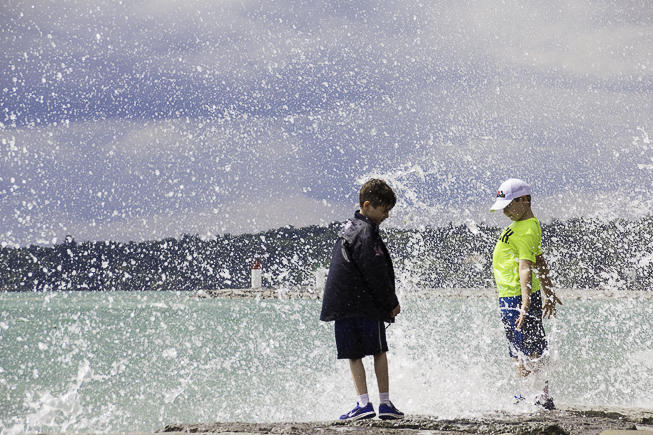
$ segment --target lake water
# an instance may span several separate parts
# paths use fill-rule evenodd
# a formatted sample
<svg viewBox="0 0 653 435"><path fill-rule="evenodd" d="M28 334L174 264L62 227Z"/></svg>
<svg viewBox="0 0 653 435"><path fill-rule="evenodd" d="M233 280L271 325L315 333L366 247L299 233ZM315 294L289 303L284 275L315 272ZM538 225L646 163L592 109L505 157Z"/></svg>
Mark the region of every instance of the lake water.
<svg viewBox="0 0 653 435"><path fill-rule="evenodd" d="M330 420L349 410L356 399L347 361L336 361L333 325L319 322L320 301L193 299L188 292L72 292L64 293L0 293L0 431L4 434L41 431L151 431L175 422L195 423L221 421L303 421ZM405 413L443 417L468 417L494 411L518 412L511 399L518 390L495 300L438 298L426 300L404 300L398 321L388 328L391 399ZM565 300L556 320L546 322L554 360L550 388L556 403L653 408L653 300ZM379 402L370 358L365 359L372 402Z"/></svg>

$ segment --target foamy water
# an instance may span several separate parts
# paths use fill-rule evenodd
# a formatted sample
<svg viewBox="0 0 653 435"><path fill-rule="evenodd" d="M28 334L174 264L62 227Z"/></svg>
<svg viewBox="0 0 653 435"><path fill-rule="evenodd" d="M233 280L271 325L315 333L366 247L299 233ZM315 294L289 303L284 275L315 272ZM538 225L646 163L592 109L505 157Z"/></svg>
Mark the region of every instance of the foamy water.
<svg viewBox="0 0 653 435"><path fill-rule="evenodd" d="M332 326L318 321L320 301L191 299L187 292L99 293L72 292L68 293L1 293L0 427L3 434L40 431L150 431L174 422L330 420L347 411L356 400L347 362L336 360ZM388 328L391 399L403 412L450 418L498 411L521 412L511 404L518 385L510 362L495 299L440 298L425 300L404 299L399 320ZM653 328L653 300L622 300L565 301L557 320L546 323L554 358L550 392L558 403L653 407L653 350L650 333ZM368 383L373 402L378 403L371 361L368 357Z"/></svg>

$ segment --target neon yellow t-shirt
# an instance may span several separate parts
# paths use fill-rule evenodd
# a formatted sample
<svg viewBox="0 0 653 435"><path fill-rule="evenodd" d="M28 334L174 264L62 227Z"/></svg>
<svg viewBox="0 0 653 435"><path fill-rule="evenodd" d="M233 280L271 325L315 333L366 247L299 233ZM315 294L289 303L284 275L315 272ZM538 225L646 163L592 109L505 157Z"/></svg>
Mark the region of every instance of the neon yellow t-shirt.
<svg viewBox="0 0 653 435"><path fill-rule="evenodd" d="M539 221L535 217L522 221L514 222L502 232L493 252L493 268L495 281L499 291L499 297L519 296L522 294L519 276L519 260L524 259L535 263L537 256L542 254L541 243L541 229ZM532 278L532 293L537 292L540 288L540 283L534 272Z"/></svg>

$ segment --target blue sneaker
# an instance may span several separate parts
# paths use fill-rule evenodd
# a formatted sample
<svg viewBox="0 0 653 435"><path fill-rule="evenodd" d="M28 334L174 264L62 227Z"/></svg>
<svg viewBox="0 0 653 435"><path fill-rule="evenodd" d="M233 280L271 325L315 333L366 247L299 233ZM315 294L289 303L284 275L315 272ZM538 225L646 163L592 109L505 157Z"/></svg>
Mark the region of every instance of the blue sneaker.
<svg viewBox="0 0 653 435"><path fill-rule="evenodd" d="M368 401L368 404L364 407L360 407L358 403L354 409L348 413L340 416L340 420L351 420L353 421L363 419L367 419L372 418L376 416L372 403Z"/></svg>
<svg viewBox="0 0 653 435"><path fill-rule="evenodd" d="M387 405L383 403L379 405L379 417L381 420L404 419L404 413L400 412L390 401Z"/></svg>

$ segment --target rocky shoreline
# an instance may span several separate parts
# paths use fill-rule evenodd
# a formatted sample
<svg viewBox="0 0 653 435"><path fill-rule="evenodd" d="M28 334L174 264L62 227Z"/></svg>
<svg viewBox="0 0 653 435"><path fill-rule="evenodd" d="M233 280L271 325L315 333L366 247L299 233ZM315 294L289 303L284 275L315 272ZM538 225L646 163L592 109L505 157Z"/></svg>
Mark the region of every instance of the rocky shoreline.
<svg viewBox="0 0 653 435"><path fill-rule="evenodd" d="M201 299L219 298L224 299L298 299L321 300L324 289L308 286L303 287L290 287L247 289L204 289L198 291L190 297ZM399 290L398 294L401 300L444 298L469 299L477 299L496 298L497 294L495 289L440 289L424 288L405 291ZM653 291L635 291L608 289L589 290L585 289L558 289L557 294L563 300L608 299L653 299Z"/></svg>
<svg viewBox="0 0 653 435"><path fill-rule="evenodd" d="M278 423L254 423L220 422L205 424L171 424L155 432L160 433L211 433L249 435L279 434L290 435L310 434L329 435L341 435L345 432L364 432L369 435L440 435L451 434L508 435L625 435L629 434L644 435L653 435L653 410L609 407L592 407L564 406L554 411L544 411L527 414L513 414L501 413L470 419L441 420L436 417L424 416L408 416L404 419L395 421L365 420L354 422L332 421L328 422Z"/></svg>

